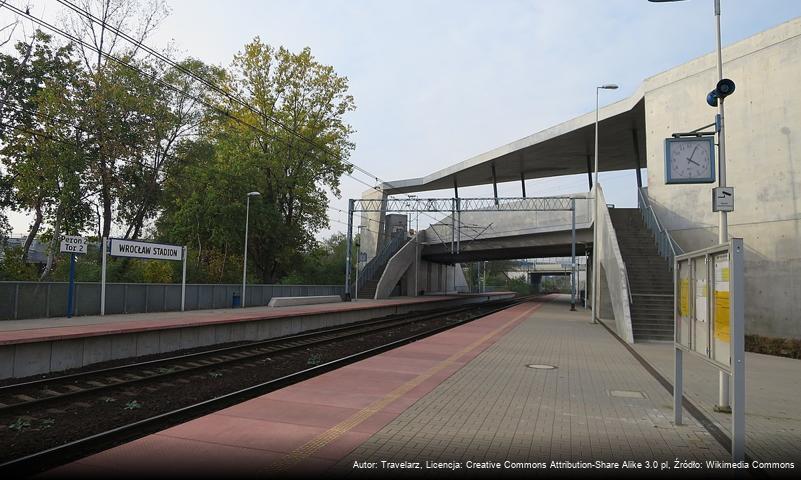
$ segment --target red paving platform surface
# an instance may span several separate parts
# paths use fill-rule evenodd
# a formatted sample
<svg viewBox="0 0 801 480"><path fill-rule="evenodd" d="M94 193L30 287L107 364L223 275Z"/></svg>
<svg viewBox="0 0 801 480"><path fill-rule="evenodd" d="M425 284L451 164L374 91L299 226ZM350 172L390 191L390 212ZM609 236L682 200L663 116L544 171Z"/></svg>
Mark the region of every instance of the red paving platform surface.
<svg viewBox="0 0 801 480"><path fill-rule="evenodd" d="M321 474L440 384L521 322L543 304L532 302L522 304L311 379L77 461L48 472L45 476L129 476L133 475L186 476L234 475L265 476L284 474Z"/></svg>
<svg viewBox="0 0 801 480"><path fill-rule="evenodd" d="M75 338L140 332L198 326L300 316L314 314L323 314L419 303L428 303L467 297L467 295L448 296L404 297L381 300L360 300L356 302L347 302L287 307L257 307L241 309L227 309L120 315L76 317L71 319L57 318L3 321L0 325L0 345L39 342ZM507 292L481 294L481 296L505 295Z"/></svg>

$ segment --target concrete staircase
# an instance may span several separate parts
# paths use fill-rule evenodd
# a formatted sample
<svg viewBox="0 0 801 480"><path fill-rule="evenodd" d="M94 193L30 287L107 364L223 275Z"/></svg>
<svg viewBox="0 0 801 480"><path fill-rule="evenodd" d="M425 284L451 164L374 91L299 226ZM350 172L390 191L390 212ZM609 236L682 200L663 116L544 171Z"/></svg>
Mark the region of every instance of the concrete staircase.
<svg viewBox="0 0 801 480"><path fill-rule="evenodd" d="M373 299L375 295L376 290L380 277L376 279L369 279L365 281L365 283L360 286L358 290L358 298L365 299Z"/></svg>
<svg viewBox="0 0 801 480"><path fill-rule="evenodd" d="M409 239L405 232L401 232L391 238L382 247L376 255L360 272L358 292L358 298L365 299L373 299L380 280L388 261L396 253L407 243ZM350 290L356 295L355 283Z"/></svg>
<svg viewBox="0 0 801 480"><path fill-rule="evenodd" d="M632 328L635 342L652 340L661 341L672 341L674 337L673 330L673 310L674 306L673 275L667 260L658 253L654 237L644 224L640 210L636 208L613 208L609 210L618 241L622 257L626 265L633 301L631 308Z"/></svg>

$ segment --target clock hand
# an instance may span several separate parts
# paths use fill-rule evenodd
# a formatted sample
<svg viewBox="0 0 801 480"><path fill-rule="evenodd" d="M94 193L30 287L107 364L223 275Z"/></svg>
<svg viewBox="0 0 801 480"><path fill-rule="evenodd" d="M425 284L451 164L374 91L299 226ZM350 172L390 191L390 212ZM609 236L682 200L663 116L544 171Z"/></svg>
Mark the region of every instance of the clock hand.
<svg viewBox="0 0 801 480"><path fill-rule="evenodd" d="M698 146L696 145L693 151L688 159L688 160L693 161L691 160L697 150ZM696 165L698 165L697 162ZM693 163L695 163L694 161Z"/></svg>
<svg viewBox="0 0 801 480"><path fill-rule="evenodd" d="M696 166L700 166L700 164L699 163L692 160L691 157L688 157L687 160L692 163L696 165Z"/></svg>

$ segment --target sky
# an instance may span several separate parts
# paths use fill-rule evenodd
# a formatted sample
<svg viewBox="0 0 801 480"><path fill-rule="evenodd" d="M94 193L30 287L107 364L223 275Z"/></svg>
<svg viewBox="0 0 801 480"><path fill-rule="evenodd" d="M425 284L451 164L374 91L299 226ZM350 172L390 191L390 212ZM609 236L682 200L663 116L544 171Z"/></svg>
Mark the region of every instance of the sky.
<svg viewBox="0 0 801 480"><path fill-rule="evenodd" d="M690 0L673 3L652 3L645 0L408 0L391 2L376 0L167 0L171 12L147 43L157 49L172 45L181 56L192 56L212 64L229 65L234 54L257 35L266 43L296 51L308 46L317 60L347 77L357 108L345 118L356 130L351 161L385 181L423 176L595 109L595 86L611 82L621 86L617 91L602 91L601 106L629 97L644 79L715 50L713 0ZM722 0L722 35L725 46L801 15L801 2L794 0ZM635 178L632 171L600 174L608 202L621 206L636 206ZM343 176L341 198L331 198L331 228L317 234L319 239L345 230L346 211L348 198L359 198L367 186ZM586 175L526 182L529 196L587 191ZM54 1L32 1L31 13L51 20L63 15ZM459 189L462 197L492 196L492 185ZM14 234L24 234L30 221L26 215L11 214ZM499 196L520 196L520 182L499 185ZM427 196L452 196L451 190L423 194ZM357 172L356 176L371 184L376 181ZM0 11L0 21L10 14ZM22 0L8 0L21 6Z"/></svg>

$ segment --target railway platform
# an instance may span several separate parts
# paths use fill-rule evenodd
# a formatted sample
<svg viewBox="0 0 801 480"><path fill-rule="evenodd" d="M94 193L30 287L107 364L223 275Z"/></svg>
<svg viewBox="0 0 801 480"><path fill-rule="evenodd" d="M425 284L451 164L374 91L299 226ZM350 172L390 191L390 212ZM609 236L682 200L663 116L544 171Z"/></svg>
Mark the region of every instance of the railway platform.
<svg viewBox="0 0 801 480"><path fill-rule="evenodd" d="M685 415L685 425L674 426L671 393L632 355L631 351L601 326L591 324L586 311L569 312L565 297L555 296L543 301L525 303L379 355L54 469L45 476L157 475L162 476L215 475L267 476L275 474L358 476L437 474L531 474L533 470L558 468L563 473L597 464L625 474L624 465L646 468L654 462L673 475L706 472L706 462L731 460L724 443L708 430L708 419ZM748 471L794 475L801 432L793 431L771 441L777 443L795 442L796 447L748 449L749 456L762 466ZM767 424L748 418L748 428L764 442L771 442ZM688 376L686 388L693 395L704 394L704 377ZM795 462L792 467L765 470L764 462ZM678 471L674 461L684 462Z"/></svg>
<svg viewBox="0 0 801 480"><path fill-rule="evenodd" d="M108 361L138 357L237 341L258 340L298 333L302 331L338 325L390 315L441 308L514 296L508 292L497 293L411 297L283 307L253 307L241 309L226 309L61 318L10 320L0 322L0 379L15 377L19 378L82 367Z"/></svg>

